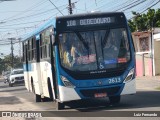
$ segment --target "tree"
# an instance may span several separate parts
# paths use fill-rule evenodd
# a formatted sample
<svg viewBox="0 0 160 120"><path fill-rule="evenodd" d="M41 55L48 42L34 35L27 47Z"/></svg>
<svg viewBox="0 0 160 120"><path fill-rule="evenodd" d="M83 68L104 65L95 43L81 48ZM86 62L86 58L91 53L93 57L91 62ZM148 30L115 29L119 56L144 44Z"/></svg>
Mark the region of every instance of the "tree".
<svg viewBox="0 0 160 120"><path fill-rule="evenodd" d="M132 13L134 16L135 17L131 20L128 20L128 23L130 28L132 32L138 31L142 31L151 30L152 27L160 27L160 9L156 10L152 9L149 9L146 14L140 14L136 12L132 12Z"/></svg>
<svg viewBox="0 0 160 120"><path fill-rule="evenodd" d="M0 73L2 73L2 71L10 70L11 68L11 64L12 58L11 54L9 55L4 56L4 57L2 60L0 57ZM23 63L21 62L20 61L20 57L18 56L14 56L13 60L14 68L22 68L23 67Z"/></svg>

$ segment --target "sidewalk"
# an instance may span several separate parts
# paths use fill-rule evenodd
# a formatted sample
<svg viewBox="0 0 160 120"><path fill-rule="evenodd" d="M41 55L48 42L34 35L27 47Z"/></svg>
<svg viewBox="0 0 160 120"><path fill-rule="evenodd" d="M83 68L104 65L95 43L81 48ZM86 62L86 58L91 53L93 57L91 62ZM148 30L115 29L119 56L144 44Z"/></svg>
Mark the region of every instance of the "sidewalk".
<svg viewBox="0 0 160 120"><path fill-rule="evenodd" d="M154 77L150 76L145 76L141 77L136 77L136 87L137 89L150 90L158 90L155 88L160 88L160 76L152 76Z"/></svg>

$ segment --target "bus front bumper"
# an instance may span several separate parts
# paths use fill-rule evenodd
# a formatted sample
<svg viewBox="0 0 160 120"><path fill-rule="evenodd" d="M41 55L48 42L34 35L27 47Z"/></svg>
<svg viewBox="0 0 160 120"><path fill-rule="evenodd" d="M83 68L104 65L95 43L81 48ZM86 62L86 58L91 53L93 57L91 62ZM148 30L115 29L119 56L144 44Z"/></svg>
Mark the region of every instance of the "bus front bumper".
<svg viewBox="0 0 160 120"><path fill-rule="evenodd" d="M63 102L75 100L85 99L101 97L106 97L122 95L129 94L134 94L136 93L135 80L132 80L126 83L123 83L115 85L109 86L104 86L88 88L70 88L63 86L59 86L60 97L60 101Z"/></svg>

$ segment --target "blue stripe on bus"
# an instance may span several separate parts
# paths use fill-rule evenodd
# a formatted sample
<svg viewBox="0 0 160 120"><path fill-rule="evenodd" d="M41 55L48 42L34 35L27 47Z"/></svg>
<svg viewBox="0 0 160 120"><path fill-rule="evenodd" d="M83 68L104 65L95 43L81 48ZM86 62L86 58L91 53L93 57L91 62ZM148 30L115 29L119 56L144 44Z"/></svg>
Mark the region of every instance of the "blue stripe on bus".
<svg viewBox="0 0 160 120"><path fill-rule="evenodd" d="M27 64L23 64L23 67L24 71L33 71L34 67L33 69L33 64L29 63ZM27 68L28 65L28 70Z"/></svg>
<svg viewBox="0 0 160 120"><path fill-rule="evenodd" d="M58 56L54 58L56 58L56 66L55 64L56 68L56 73L58 80L57 78L58 82L58 85L64 86L62 82L60 77L61 73L61 71L59 65L60 67L59 63L60 65L59 61L59 57L58 50L57 46L55 46L55 56Z"/></svg>

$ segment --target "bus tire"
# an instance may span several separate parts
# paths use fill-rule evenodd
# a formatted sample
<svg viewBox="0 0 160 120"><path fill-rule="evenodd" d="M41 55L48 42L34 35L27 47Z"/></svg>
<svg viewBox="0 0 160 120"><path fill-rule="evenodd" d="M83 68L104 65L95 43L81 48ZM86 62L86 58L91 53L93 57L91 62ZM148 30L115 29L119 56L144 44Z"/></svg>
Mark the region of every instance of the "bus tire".
<svg viewBox="0 0 160 120"><path fill-rule="evenodd" d="M35 98L36 102L41 102L41 95L35 94Z"/></svg>
<svg viewBox="0 0 160 120"><path fill-rule="evenodd" d="M49 97L50 101L53 101L53 95L51 83L49 77L48 80L48 89L49 95L50 99Z"/></svg>
<svg viewBox="0 0 160 120"><path fill-rule="evenodd" d="M42 98L41 99L42 102L46 102L50 101L50 98L46 97Z"/></svg>
<svg viewBox="0 0 160 120"><path fill-rule="evenodd" d="M120 98L122 97L118 96L112 96L108 98L110 99L109 100L111 104L116 104L120 103Z"/></svg>
<svg viewBox="0 0 160 120"><path fill-rule="evenodd" d="M61 110L65 108L65 107L64 103L56 102L56 106L57 110Z"/></svg>
<svg viewBox="0 0 160 120"><path fill-rule="evenodd" d="M35 88L33 83L33 79L31 77L31 85L32 91L35 95Z"/></svg>

